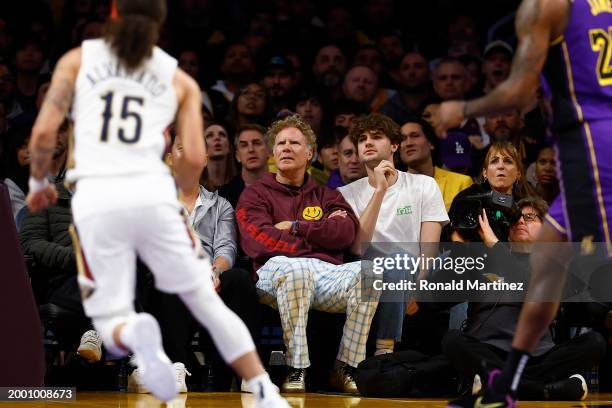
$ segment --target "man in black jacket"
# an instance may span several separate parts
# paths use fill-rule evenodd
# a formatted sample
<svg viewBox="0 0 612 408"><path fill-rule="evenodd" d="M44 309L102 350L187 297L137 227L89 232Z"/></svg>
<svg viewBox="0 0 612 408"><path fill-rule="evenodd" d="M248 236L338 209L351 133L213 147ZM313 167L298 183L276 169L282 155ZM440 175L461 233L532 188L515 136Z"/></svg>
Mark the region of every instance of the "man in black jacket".
<svg viewBox="0 0 612 408"><path fill-rule="evenodd" d="M23 219L20 234L21 245L29 267L33 287L37 296L37 303L50 305L51 315L64 316L68 318L52 319L55 333L62 342L68 345L78 346L78 351L85 359L95 362L101 359L101 342L96 332L91 329L91 322L85 315L82 307L80 292L77 282L77 273L76 260L69 229L72 222L72 215L70 203L72 193L60 181L56 185L58 196L57 204L37 213L27 213Z"/></svg>

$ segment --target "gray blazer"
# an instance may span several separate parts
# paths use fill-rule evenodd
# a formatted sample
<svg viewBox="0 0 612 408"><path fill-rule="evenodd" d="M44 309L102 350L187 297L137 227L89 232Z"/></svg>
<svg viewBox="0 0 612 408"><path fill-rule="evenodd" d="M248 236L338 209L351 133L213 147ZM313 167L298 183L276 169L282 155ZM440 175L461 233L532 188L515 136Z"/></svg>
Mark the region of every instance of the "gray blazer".
<svg viewBox="0 0 612 408"><path fill-rule="evenodd" d="M193 229L200 240L206 253L212 261L222 255L232 267L235 262L237 254L237 232L235 220L234 210L229 202L224 198L219 196L216 190L213 194L200 185L200 194L196 201L194 209L189 218Z"/></svg>

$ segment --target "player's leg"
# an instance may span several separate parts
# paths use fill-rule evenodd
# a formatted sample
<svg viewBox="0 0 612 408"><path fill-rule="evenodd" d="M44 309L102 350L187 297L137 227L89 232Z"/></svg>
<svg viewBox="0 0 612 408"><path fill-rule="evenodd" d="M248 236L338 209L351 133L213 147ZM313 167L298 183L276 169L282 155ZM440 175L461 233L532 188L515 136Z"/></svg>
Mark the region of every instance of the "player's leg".
<svg viewBox="0 0 612 408"><path fill-rule="evenodd" d="M138 243L138 254L155 275L156 285L160 290L178 294L197 320L208 330L223 359L234 368L240 376L249 382L249 389L254 390L258 406L287 407L286 402L279 397L277 389L270 380L256 352L254 344L246 326L222 301L213 288L210 260L198 255L199 244L189 232L189 228L177 207L168 205L147 208L140 217L147 220L142 238Z"/></svg>
<svg viewBox="0 0 612 408"><path fill-rule="evenodd" d="M143 374L142 379L145 386L159 399L165 401L171 400L177 392L174 370L161 345L161 335L156 321L149 314L135 314L133 308L135 285L135 251L132 242L137 235L132 220L139 216L132 211L118 211L100 216L90 217L77 222L78 234L73 234L73 239L79 260L79 280L83 293L83 304L86 314L90 316L107 349L114 355L126 355L130 349L134 352L137 363Z"/></svg>
<svg viewBox="0 0 612 408"><path fill-rule="evenodd" d="M535 348L556 314L562 294L566 279L567 267L572 257L571 251L559 251L559 246L553 244L566 241L549 223L544 223L540 232L535 252L531 256L531 266L532 274L526 301L523 305L513 340L512 349L500 376L494 385L496 391L506 393L508 389L515 393L529 355Z"/></svg>

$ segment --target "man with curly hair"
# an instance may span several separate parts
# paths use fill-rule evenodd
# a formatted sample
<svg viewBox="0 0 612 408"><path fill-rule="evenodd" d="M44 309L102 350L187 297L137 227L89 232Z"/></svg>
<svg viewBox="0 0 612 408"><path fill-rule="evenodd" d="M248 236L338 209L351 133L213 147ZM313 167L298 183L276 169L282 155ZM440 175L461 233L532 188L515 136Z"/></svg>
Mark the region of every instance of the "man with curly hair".
<svg viewBox="0 0 612 408"><path fill-rule="evenodd" d="M242 249L253 259L258 278L257 287L261 302L277 308L280 314L287 357L288 374L282 386L282 392L305 392L305 369L310 365L306 333L308 310L313 309L336 313L346 311L346 320L334 370L332 374L332 386L344 392L357 393L353 375L354 368L365 358L367 338L377 302L361 293L360 262L343 263L343 252L352 245L358 229L358 220L339 192L315 184L307 175L306 171L316 147L316 137L309 125L296 115L273 123L266 135L278 170L276 174L268 174L244 190L238 202L236 216L240 232Z"/></svg>
<svg viewBox="0 0 612 408"><path fill-rule="evenodd" d="M379 114L371 114L359 119L349 134L357 147L360 160L365 164L367 176L338 189L359 218L359 229L351 250L357 255L365 255L368 259L370 251L384 252L386 257L401 249L427 254L434 251L433 245L425 245L419 249L419 243L438 243L442 227L449 220L440 190L434 178L425 175L408 173L396 170L394 166L394 155L404 138L398 125L389 117ZM406 305L403 297L398 298L398 293L383 293L377 317L376 346L376 354L385 354L393 351L395 342L401 340L403 319ZM408 278L405 270L386 270L384 277L385 281L399 282ZM403 244L397 246L397 250L392 250L387 246L363 251L371 243Z"/></svg>

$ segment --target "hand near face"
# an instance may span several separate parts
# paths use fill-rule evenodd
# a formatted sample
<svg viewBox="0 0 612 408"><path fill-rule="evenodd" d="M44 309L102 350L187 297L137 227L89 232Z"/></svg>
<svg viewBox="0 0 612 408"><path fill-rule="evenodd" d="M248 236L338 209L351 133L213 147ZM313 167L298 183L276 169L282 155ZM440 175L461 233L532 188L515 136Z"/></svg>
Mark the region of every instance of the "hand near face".
<svg viewBox="0 0 612 408"><path fill-rule="evenodd" d="M384 192L388 189L391 179L395 174L396 170L391 162L386 160L382 160L374 169L375 182L375 186L376 190Z"/></svg>

